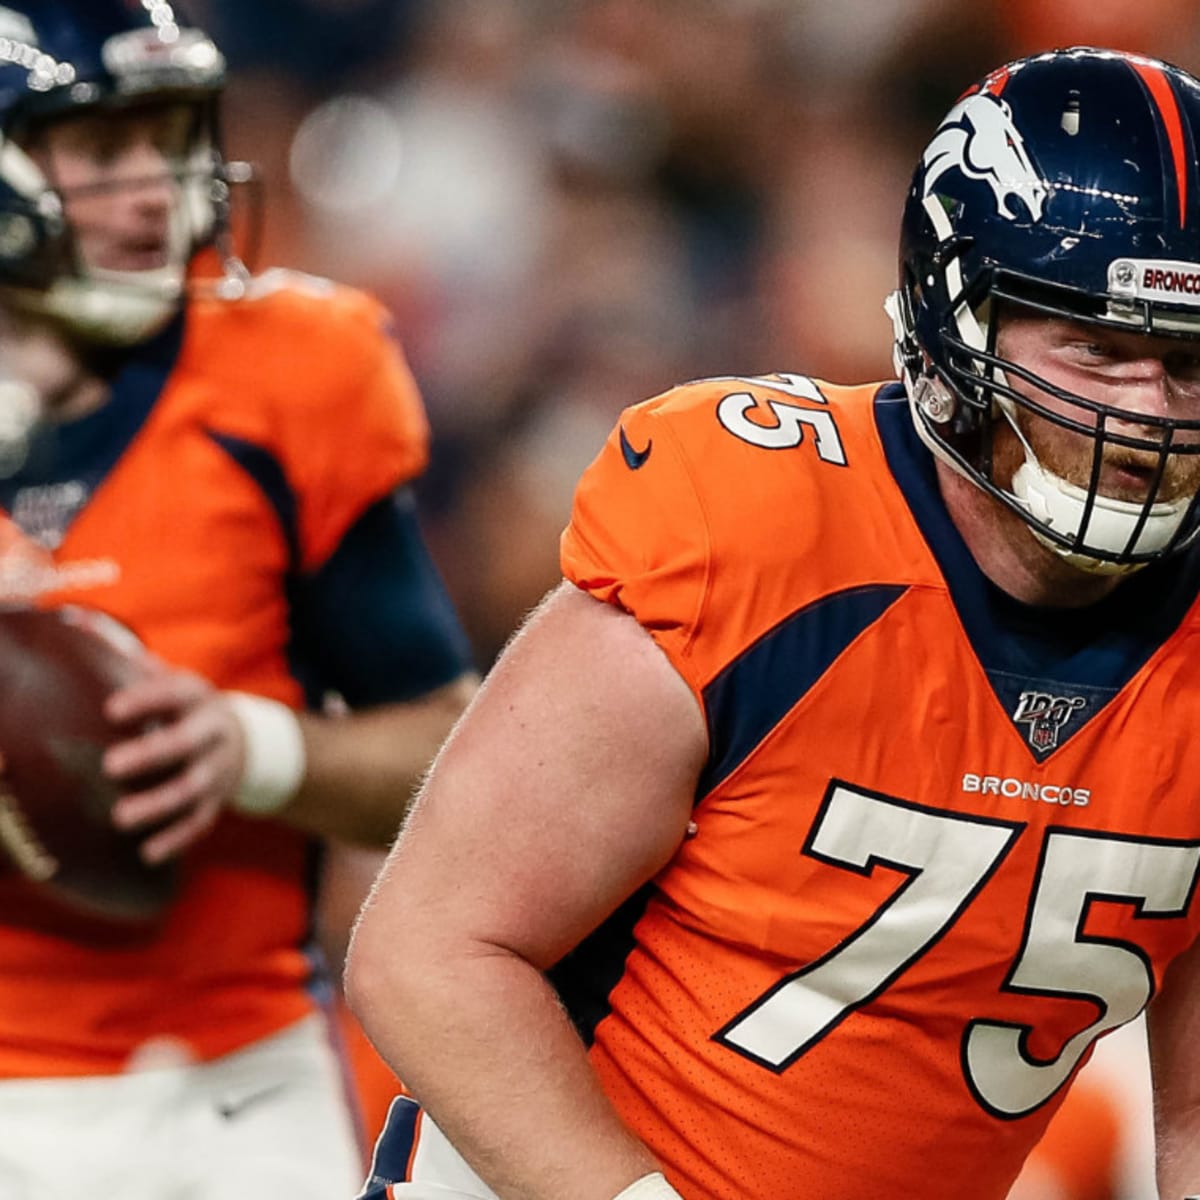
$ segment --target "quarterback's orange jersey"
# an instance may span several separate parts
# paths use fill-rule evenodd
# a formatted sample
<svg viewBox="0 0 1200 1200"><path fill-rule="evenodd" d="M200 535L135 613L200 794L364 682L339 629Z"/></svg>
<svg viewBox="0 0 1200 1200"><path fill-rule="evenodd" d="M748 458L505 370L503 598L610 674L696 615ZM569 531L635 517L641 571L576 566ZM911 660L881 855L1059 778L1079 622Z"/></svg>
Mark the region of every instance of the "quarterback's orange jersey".
<svg viewBox="0 0 1200 1200"><path fill-rule="evenodd" d="M368 569L339 582L338 565L377 520L387 525L393 493L426 462L427 428L414 384L376 303L362 294L279 272L257 281L243 300L196 299L182 320L124 361L104 409L35 437L25 469L0 483L0 501L25 533L42 544L49 558L6 558L5 596L24 591L44 604L72 603L100 608L131 627L158 656L230 688L263 694L298 707L336 689L353 704L404 698L453 678L463 667L449 655L438 662L436 632L422 625L409 662L393 658L392 607L372 616L366 610L393 566L367 561ZM106 1073L174 1057L211 1058L271 1033L311 1011L310 904L314 865L310 841L283 824L228 815L182 860L183 895L160 923L147 927L109 925L58 908L11 874L0 885L0 1077Z"/></svg>
<svg viewBox="0 0 1200 1200"><path fill-rule="evenodd" d="M604 1089L688 1200L1000 1200L1097 1036L1138 1014L1160 984L1166 964L1194 939L1200 918L1194 899L1200 856L1200 743L1192 729L1200 695L1196 556L1144 570L1088 611L1039 611L1020 605L984 580L946 514L898 385L844 389L793 376L694 383L629 410L582 482L561 552L567 578L633 614L655 639L702 704L711 740L690 836L666 869L551 972L584 1038Z"/></svg>
<svg viewBox="0 0 1200 1200"><path fill-rule="evenodd" d="M1123 1127L1128 1120L1113 1084L1090 1079L1086 1071L1067 1091L1064 1100L1026 1162L1013 1199L1050 1196L1057 1200L1116 1200L1120 1194L1123 1143L1129 1135Z"/></svg>

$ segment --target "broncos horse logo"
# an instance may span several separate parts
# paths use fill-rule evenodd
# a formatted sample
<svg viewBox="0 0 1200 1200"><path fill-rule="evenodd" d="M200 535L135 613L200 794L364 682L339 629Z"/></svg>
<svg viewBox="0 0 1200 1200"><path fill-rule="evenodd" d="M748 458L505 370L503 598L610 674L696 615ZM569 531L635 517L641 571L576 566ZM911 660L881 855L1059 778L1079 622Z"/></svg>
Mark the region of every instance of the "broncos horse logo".
<svg viewBox="0 0 1200 1200"><path fill-rule="evenodd" d="M965 98L951 109L926 149L923 158L925 171L924 196L928 197L943 174L956 168L969 178L984 181L990 185L1000 214L1010 220L1016 220L1019 214L1009 203L1012 196L1020 197L1034 222L1041 219L1048 188L1034 167L1006 103L987 92L980 92Z"/></svg>

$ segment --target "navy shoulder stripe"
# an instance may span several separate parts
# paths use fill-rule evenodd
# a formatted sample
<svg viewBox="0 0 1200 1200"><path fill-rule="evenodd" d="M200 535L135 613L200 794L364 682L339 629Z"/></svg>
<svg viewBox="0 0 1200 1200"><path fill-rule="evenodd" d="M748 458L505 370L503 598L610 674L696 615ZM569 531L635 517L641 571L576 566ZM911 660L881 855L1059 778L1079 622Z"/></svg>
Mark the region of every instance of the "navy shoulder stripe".
<svg viewBox="0 0 1200 1200"><path fill-rule="evenodd" d="M817 681L859 634L875 622L907 589L902 585L873 585L831 594L789 615L728 664L704 689L703 695L709 730L710 754L696 791L698 800L727 778Z"/></svg>
<svg viewBox="0 0 1200 1200"><path fill-rule="evenodd" d="M277 515L288 546L292 570L298 569L301 561L297 500L282 464L271 451L251 441L212 429L207 429L207 436L219 446L251 477Z"/></svg>

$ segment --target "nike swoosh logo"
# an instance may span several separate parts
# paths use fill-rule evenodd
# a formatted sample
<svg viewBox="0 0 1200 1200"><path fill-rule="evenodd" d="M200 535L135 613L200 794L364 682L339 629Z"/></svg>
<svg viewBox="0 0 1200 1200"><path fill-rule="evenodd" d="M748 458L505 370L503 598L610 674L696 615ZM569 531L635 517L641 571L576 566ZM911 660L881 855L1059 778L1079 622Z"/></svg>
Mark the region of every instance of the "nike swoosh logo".
<svg viewBox="0 0 1200 1200"><path fill-rule="evenodd" d="M229 1098L217 1103L216 1108L219 1115L227 1120L240 1116L245 1110L275 1095L286 1087L285 1082L279 1082L246 1094Z"/></svg>
<svg viewBox="0 0 1200 1200"><path fill-rule="evenodd" d="M622 425L619 431L619 438L622 454L626 465L632 470L637 470L644 466L651 452L653 444L652 439L648 442L643 450L636 450L629 441Z"/></svg>

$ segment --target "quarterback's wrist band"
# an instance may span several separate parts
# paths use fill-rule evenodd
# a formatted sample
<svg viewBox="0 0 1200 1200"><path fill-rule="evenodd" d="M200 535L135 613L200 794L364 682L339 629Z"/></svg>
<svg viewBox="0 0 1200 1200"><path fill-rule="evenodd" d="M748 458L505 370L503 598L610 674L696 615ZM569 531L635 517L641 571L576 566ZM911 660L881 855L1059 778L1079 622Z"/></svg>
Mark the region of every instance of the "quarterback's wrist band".
<svg viewBox="0 0 1200 1200"><path fill-rule="evenodd" d="M662 1172L654 1172L640 1178L621 1191L613 1200L682 1200L679 1194L668 1182Z"/></svg>
<svg viewBox="0 0 1200 1200"><path fill-rule="evenodd" d="M295 794L305 775L306 759L304 740L297 714L285 704L260 696L231 691L227 693L233 712L241 727L244 739L244 763L241 779L232 800L232 805L237 811L256 816L268 816L281 810Z"/></svg>

